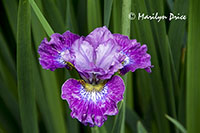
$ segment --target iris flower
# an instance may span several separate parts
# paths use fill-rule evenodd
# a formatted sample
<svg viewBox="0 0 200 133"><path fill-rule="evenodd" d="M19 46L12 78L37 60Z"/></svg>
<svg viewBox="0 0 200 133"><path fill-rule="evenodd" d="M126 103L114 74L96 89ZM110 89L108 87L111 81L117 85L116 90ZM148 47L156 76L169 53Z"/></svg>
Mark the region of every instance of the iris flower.
<svg viewBox="0 0 200 133"><path fill-rule="evenodd" d="M62 99L67 101L71 110L71 117L77 119L85 125L96 126L102 126L105 121L107 120L107 116L112 115L116 115L118 112L117 103L122 100L125 88L124 81L116 74L124 75L131 70L133 72L137 69L144 69L148 72L151 72L151 56L147 52L147 45L140 45L135 39L131 40L126 36L119 34L112 34L105 26L103 27L97 28L93 31L86 37L81 36L81 37L68 31L61 35L61 34L56 33L52 35L50 41L45 38L41 43L38 50L40 56L39 60L41 65L44 69L48 69L52 71L58 68L68 68L66 69L75 68L80 76L80 80L72 79L68 79L62 86L62 93L61 95Z"/></svg>

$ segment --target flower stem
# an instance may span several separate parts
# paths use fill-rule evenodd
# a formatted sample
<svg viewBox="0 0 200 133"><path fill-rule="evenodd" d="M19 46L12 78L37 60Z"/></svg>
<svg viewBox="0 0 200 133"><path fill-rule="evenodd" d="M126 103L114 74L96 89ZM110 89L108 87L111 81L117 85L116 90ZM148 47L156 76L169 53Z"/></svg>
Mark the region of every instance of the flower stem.
<svg viewBox="0 0 200 133"><path fill-rule="evenodd" d="M91 133L99 133L99 130L97 126L95 126L91 128Z"/></svg>
<svg viewBox="0 0 200 133"><path fill-rule="evenodd" d="M130 36L130 20L128 16L131 11L131 0L123 0L122 5L122 34L129 36ZM125 131L125 119L126 103L126 89L129 89L127 88L126 88L124 93L124 100L122 108L123 112L122 110L123 113L121 127L120 133L124 133ZM124 78L125 84L126 87L128 86L127 77L128 76L127 74ZM131 89L133 88L128 88Z"/></svg>

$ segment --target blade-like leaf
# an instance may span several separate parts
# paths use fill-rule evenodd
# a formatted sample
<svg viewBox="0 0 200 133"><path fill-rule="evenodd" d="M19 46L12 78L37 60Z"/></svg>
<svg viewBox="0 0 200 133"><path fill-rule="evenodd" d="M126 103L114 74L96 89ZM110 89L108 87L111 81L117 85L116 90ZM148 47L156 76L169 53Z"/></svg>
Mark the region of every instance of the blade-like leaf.
<svg viewBox="0 0 200 133"><path fill-rule="evenodd" d="M174 4L173 0L167 0L167 3L170 9L170 11L172 11L174 6Z"/></svg>
<svg viewBox="0 0 200 133"><path fill-rule="evenodd" d="M1 28L0 30L0 54L2 58L2 59L9 69L15 79L16 79L16 68L14 60L12 57L11 52L8 47L8 45L5 40L2 33Z"/></svg>
<svg viewBox="0 0 200 133"><path fill-rule="evenodd" d="M34 85L33 85L36 91L36 101L38 105L39 111L41 112L41 116L44 121L45 127L46 125L46 130L49 132L56 132L55 127L55 126L52 121L55 121L52 118L52 117L48 104L45 93L43 84L42 83L41 74L39 72L37 64L38 65L36 62L39 60L33 60L33 76L35 80L33 81Z"/></svg>
<svg viewBox="0 0 200 133"><path fill-rule="evenodd" d="M15 38L16 40L17 30L17 1L15 0L3 0L3 3L6 10L6 14L7 14L10 25Z"/></svg>
<svg viewBox="0 0 200 133"><path fill-rule="evenodd" d="M105 24L108 28L109 26L109 25L111 13L112 6L113 0L104 0L104 26Z"/></svg>
<svg viewBox="0 0 200 133"><path fill-rule="evenodd" d="M78 25L74 25L78 27L78 31L79 31L78 33L85 36L89 33L88 32L87 19L86 20L87 16L87 0L82 0L78 1L77 5L77 9L73 11L75 12L77 17L76 18L77 21L75 23ZM76 5L76 4L77 3L73 4ZM74 23L73 20L72 22ZM80 23L81 21L81 25Z"/></svg>
<svg viewBox="0 0 200 133"><path fill-rule="evenodd" d="M37 74L41 76L40 79L42 81L42 87L41 84L38 80L36 83L38 82L38 88L36 89L44 89L42 90L37 90L36 96L37 94L37 100L39 107L40 110L43 115L44 121L48 131L52 129L52 132L57 132L61 133L66 132L66 125L64 121L64 117L65 117L63 114L61 103L60 104L61 99L58 94L60 89L59 88L57 85L55 74L55 72L51 72L46 70L43 70L41 66L40 67L39 62L37 59L36 62L38 61L37 66L37 68L39 64L39 66L41 74ZM41 40L43 40L46 35L42 27L42 26L34 14L32 17L32 20L33 38L34 40L36 49L38 49L38 47L40 44ZM38 6L41 7L43 6L42 5L40 1L36 1L38 2ZM36 53L36 58L38 54L39 53ZM35 73L38 71L36 68ZM42 102L39 101L43 100L42 101ZM42 12L42 7L41 9Z"/></svg>
<svg viewBox="0 0 200 133"><path fill-rule="evenodd" d="M46 125L46 130L49 132L55 132L55 125L52 124L54 123L50 121L53 121L48 104L44 90L44 87L42 81L41 75L39 70L39 66L38 59L34 58L33 61L33 76L35 80L33 81L34 85L33 86L35 87L36 91L36 101L38 105L39 110L41 113L41 118L43 119L44 123L45 127ZM38 37L39 39L45 36L46 35L44 30L40 30L42 29L42 26L34 12L32 10L32 28L34 40L37 40ZM36 41L35 41L36 43L38 42ZM41 3L40 4L41 6Z"/></svg>
<svg viewBox="0 0 200 133"><path fill-rule="evenodd" d="M175 125L182 133L186 133L187 131L186 130L178 121L167 115L164 116Z"/></svg>
<svg viewBox="0 0 200 133"><path fill-rule="evenodd" d="M173 57L171 49L169 42L169 40L166 36L167 43L169 48L170 59L172 71L172 77L175 90L174 89L175 93L175 97L178 102L178 119L181 123L185 125L185 120L186 108L185 89L186 88L185 85L185 64L184 62L185 58L183 54L182 57L183 55L181 62L180 79L180 83L179 83L176 69L175 68L174 60Z"/></svg>
<svg viewBox="0 0 200 133"><path fill-rule="evenodd" d="M160 61L159 63L161 67L161 71L163 82L163 83L165 90L165 95L168 97L166 101L170 112L175 119L176 117L176 109L174 93L175 89L178 89L174 87L172 79L172 76L171 71L172 73L170 62L169 48L167 42L168 44L168 40L166 38L166 30L165 21L160 21L159 23L156 21L151 21L151 27L154 32L153 36L155 41L155 45L157 49L157 51L160 55L161 60ZM148 8L147 9L149 8L148 12L154 12L158 11L159 13L164 14L164 11L163 0L158 1L154 0L150 1L147 1ZM161 44L163 45L160 45Z"/></svg>
<svg viewBox="0 0 200 133"><path fill-rule="evenodd" d="M9 115L12 115L17 122L18 126L20 125L20 121L19 110L19 106L16 99L13 95L9 89L10 85L9 88L6 83L6 80L0 79L0 96L9 110L11 114ZM2 63L1 60L0 63ZM1 64L0 67L2 67ZM0 76L2 76L1 74Z"/></svg>
<svg viewBox="0 0 200 133"><path fill-rule="evenodd" d="M5 131L5 133L9 132L7 133L21 132L21 130L17 123L16 124L15 118L14 120L11 114L10 116L10 112L9 110L4 103L3 98L2 100L0 96L0 127L2 127Z"/></svg>
<svg viewBox="0 0 200 133"><path fill-rule="evenodd" d="M137 86L138 87L133 88L136 89L135 92L136 97L139 102L137 103L136 103L139 107L141 109L141 113L145 114L145 112L146 114L150 105L151 107L150 102L152 102L151 99L152 95L151 97L151 84L150 80L149 75L145 70L138 70L134 73L136 73L136 77L135 78Z"/></svg>
<svg viewBox="0 0 200 133"><path fill-rule="evenodd" d="M45 18L42 14L40 10L36 4L34 0L29 0L30 3L35 13L40 21L42 25L49 37L54 33L54 32L50 26Z"/></svg>
<svg viewBox="0 0 200 133"><path fill-rule="evenodd" d="M137 132L137 123L139 119L140 121L140 119L136 112L134 111L133 111L127 107L126 110L126 121L127 125L131 128L132 132Z"/></svg>
<svg viewBox="0 0 200 133"><path fill-rule="evenodd" d="M180 74L180 89L182 89L178 92L180 93L179 100L180 101L179 104L179 108L178 112L179 110L178 116L179 116L178 118L180 119L178 119L182 125L186 127L186 100L188 100L184 97L186 97L186 56L185 58L186 54L186 49L185 47L182 51L181 67Z"/></svg>
<svg viewBox="0 0 200 133"><path fill-rule="evenodd" d="M56 130L55 132L60 132L65 133L67 125L65 123L64 118L68 116L67 115L63 113L60 95L59 91L61 87L58 87L58 86L55 81L56 81L56 77L55 73L47 71L48 70L42 70L42 77L44 84L45 92L49 107L51 115L52 115L53 121L54 126L55 124ZM52 89L49 89L50 88Z"/></svg>
<svg viewBox="0 0 200 133"><path fill-rule="evenodd" d="M134 102L133 91L133 76L132 72L128 72L130 73L127 73L127 90L126 94L127 98L126 100L127 106L128 107L133 109Z"/></svg>
<svg viewBox="0 0 200 133"><path fill-rule="evenodd" d="M186 30L186 21L184 20L178 20L176 21L171 21L170 24L168 35L169 36L169 40L171 48L173 59L176 70L178 76L180 72L179 68L180 70L181 53L183 45L183 41L185 37L184 34ZM187 15L188 11L188 0L176 0L174 5L174 9L173 12L175 15L179 13L186 15ZM181 3L183 4L180 4Z"/></svg>
<svg viewBox="0 0 200 133"><path fill-rule="evenodd" d="M124 100L120 102L118 108L119 106L119 111L116 117L115 118L115 119L111 133L122 133L120 132L124 129L122 129L124 124L123 121L124 114L123 116L124 112L124 108L123 110L124 107L122 106L125 106L124 101Z"/></svg>
<svg viewBox="0 0 200 133"><path fill-rule="evenodd" d="M65 24L68 29L73 32L78 33L77 22L75 16L74 10L72 2L72 0L67 0L66 16L66 18L65 23L67 24Z"/></svg>
<svg viewBox="0 0 200 133"><path fill-rule="evenodd" d="M75 119L73 119L70 115L71 110L70 109L68 106L68 104L65 104L66 111L65 115L66 113L67 125L67 130L69 133L73 132L71 133L76 133L80 132L79 122Z"/></svg>
<svg viewBox="0 0 200 133"><path fill-rule="evenodd" d="M91 133L107 133L106 129L105 128L103 124L101 127L97 127L97 126L91 128Z"/></svg>
<svg viewBox="0 0 200 133"><path fill-rule="evenodd" d="M66 14L65 15L66 11L66 9L67 3L66 5L67 1L65 0L58 0L60 1L55 1L56 4L59 10L59 15L60 13L63 19L64 20L65 20Z"/></svg>
<svg viewBox="0 0 200 133"><path fill-rule="evenodd" d="M124 0L122 3L122 21L121 19L122 25L122 34L125 35L130 36L130 19L128 17L129 12L130 14L131 8L131 0ZM124 78L125 86L126 88L125 87L124 97L123 101L124 101L122 106L121 113L119 113L119 117L118 117L120 122L117 121L118 124L119 122L119 126L117 123L116 125L118 126L119 130L117 130L118 132L123 133L125 132L125 120L126 104L126 89L132 89L133 88L128 88L126 87L130 86L131 82L127 82L131 80L126 79L130 76L126 75ZM117 132L114 130L113 130L113 131ZM129 74L131 74L130 72ZM116 127L115 129L117 129Z"/></svg>
<svg viewBox="0 0 200 133"><path fill-rule="evenodd" d="M112 12L113 20L113 29L114 33L121 33L121 24L122 18L121 20L122 16L122 10L120 10L122 7L122 1L117 0L113 0L113 8Z"/></svg>
<svg viewBox="0 0 200 133"><path fill-rule="evenodd" d="M64 23L64 19L60 13L60 12L57 6L56 5L54 0L42 0L43 8L45 16L47 20L55 32L57 32L62 33L66 31Z"/></svg>
<svg viewBox="0 0 200 133"><path fill-rule="evenodd" d="M156 120L156 125L160 132L170 133L169 132L169 125L167 121L164 116L164 115L167 111L165 94L162 80L161 75L160 67L158 61L158 54L156 50L155 42L153 38L153 34L154 34L151 28L151 25L149 20L144 20L140 21L136 19L132 21L133 26L132 30L135 36L134 38L136 38L139 42L147 44L148 48L148 53L150 53L151 57L151 61L154 66L154 68L152 68L152 73L150 74L146 74L146 76L150 76L144 79L147 80L151 80L147 82L148 83L149 82L150 84L149 88L151 91L153 107L155 120ZM133 0L132 5L132 10L136 15L139 13L143 13L148 14L146 5L144 0Z"/></svg>
<svg viewBox="0 0 200 133"><path fill-rule="evenodd" d="M18 13L17 35L17 66L18 90L19 98L20 112L22 124L23 132L28 133L38 133L37 114L36 109L35 94L35 90L33 86L32 85L32 81L34 80L32 76L32 64L31 60L32 60L31 39L30 11L30 6L28 0L20 0L19 4Z"/></svg>
<svg viewBox="0 0 200 133"><path fill-rule="evenodd" d="M200 72L199 68L200 64L200 59L199 61L200 53L199 51L200 47L200 37L199 39L200 31L199 25L200 23L200 16L199 18L200 7L199 9L200 1L198 0L190 0L189 3L189 18L188 35L187 54L187 101L187 129L188 133L196 133L200 131L200 125L199 127L200 119L200 81L199 83L200 76Z"/></svg>
<svg viewBox="0 0 200 133"><path fill-rule="evenodd" d="M100 0L87 0L87 13L88 27L88 31L90 32L96 28L101 26L102 25L102 21L100 7L101 9Z"/></svg>
<svg viewBox="0 0 200 133"><path fill-rule="evenodd" d="M16 99L17 99L18 96L17 91L17 78L15 64L13 58L11 57L11 53L7 46L8 46L8 45L4 39L0 31L0 62L1 60L0 67L0 74L1 74L4 81L4 83L8 88ZM10 82L7 82L8 81Z"/></svg>
<svg viewBox="0 0 200 133"><path fill-rule="evenodd" d="M144 127L140 121L138 121L137 126L138 133L147 133L146 129Z"/></svg>

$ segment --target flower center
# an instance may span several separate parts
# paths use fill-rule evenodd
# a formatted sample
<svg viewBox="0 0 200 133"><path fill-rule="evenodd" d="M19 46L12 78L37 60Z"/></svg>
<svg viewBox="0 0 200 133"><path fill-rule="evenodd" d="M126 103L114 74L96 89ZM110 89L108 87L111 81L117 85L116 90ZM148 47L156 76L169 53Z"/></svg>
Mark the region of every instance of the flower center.
<svg viewBox="0 0 200 133"><path fill-rule="evenodd" d="M103 101L101 100L105 99L106 96L108 92L108 88L105 84L103 87L91 87L94 85L90 86L89 84L90 87L87 86L89 85L86 85L86 87L82 85L81 84L80 90L80 94L83 99L89 101L93 101L91 102L97 103L99 101ZM100 90L98 91L96 91L95 88L98 89ZM88 88L89 89L91 90L89 92Z"/></svg>
<svg viewBox="0 0 200 133"><path fill-rule="evenodd" d="M84 86L87 91L101 91L104 86L104 84L103 83L96 85L94 85L87 83L86 82L85 86Z"/></svg>
<svg viewBox="0 0 200 133"><path fill-rule="evenodd" d="M102 82L94 85L89 83L86 83L86 82L82 80L83 81L80 81L83 86L84 87L86 91L90 92L95 91L96 92L100 92L104 87L106 83L105 81Z"/></svg>
<svg viewBox="0 0 200 133"><path fill-rule="evenodd" d="M130 58L126 55L124 56L126 56L123 62L122 63L123 66L125 66L129 64L130 62Z"/></svg>

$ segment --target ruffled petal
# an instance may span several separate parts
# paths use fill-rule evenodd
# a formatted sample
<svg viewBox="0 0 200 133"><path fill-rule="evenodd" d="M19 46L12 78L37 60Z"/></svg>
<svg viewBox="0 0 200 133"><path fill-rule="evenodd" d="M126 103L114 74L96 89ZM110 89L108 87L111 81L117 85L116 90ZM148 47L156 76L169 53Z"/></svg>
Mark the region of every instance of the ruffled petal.
<svg viewBox="0 0 200 133"><path fill-rule="evenodd" d="M80 38L81 37L77 35L70 32L71 31L65 31L67 32L63 33L64 38L66 38L65 43L66 45L67 43L67 46L71 47L74 41Z"/></svg>
<svg viewBox="0 0 200 133"><path fill-rule="evenodd" d="M94 49L92 45L86 41L83 40L85 39L81 37L81 38L74 42L73 46L71 47L73 54L74 52L75 57L74 64L76 68L79 72L91 72L94 68L95 67L94 62Z"/></svg>
<svg viewBox="0 0 200 133"><path fill-rule="evenodd" d="M73 58L72 54L70 50L70 48L74 41L79 38L79 36L72 33L68 31L63 34L63 35L56 33L51 36L51 40L48 42L49 41L45 38L41 43L39 47L38 52L40 54L40 58L39 59L40 63L44 69L49 69L53 71L54 70L58 68L61 68L66 67L67 64L65 63L68 62L73 63Z"/></svg>
<svg viewBox="0 0 200 133"><path fill-rule="evenodd" d="M114 39L113 35L112 34L108 29L106 26L102 26L104 27L97 28L90 33L85 39L87 41L95 48L96 48L101 44L108 41L108 40L113 39Z"/></svg>
<svg viewBox="0 0 200 133"><path fill-rule="evenodd" d="M125 87L122 79L118 76L114 76L108 81L100 91L87 91L80 82L74 79L70 79L65 82L62 87L62 96L61 94L62 99L67 101L72 111L71 114L72 118L76 118L77 119L81 122L86 125L88 124L91 126L102 126L102 125L107 119L107 115L114 115L118 114L117 103L123 99L123 95Z"/></svg>
<svg viewBox="0 0 200 133"><path fill-rule="evenodd" d="M120 48L121 48L116 42L111 32L104 26L105 27L97 28L93 31L85 38L81 38L75 42L73 46L72 45L72 49L75 54L75 63L74 63L77 70L84 75L85 75L90 79L92 78L91 75L96 74L98 79L108 79L116 72L124 66L119 62L118 57L120 54Z"/></svg>
<svg viewBox="0 0 200 133"><path fill-rule="evenodd" d="M152 65L151 64L151 57L147 52L147 47L146 45L142 45L142 46L134 39L135 40L131 40L126 36L118 34L113 34L117 43L121 46L121 56L119 56L118 60L122 63L124 67L120 70L120 73L123 75L130 71L134 72L137 69L144 69L148 72L151 72Z"/></svg>
<svg viewBox="0 0 200 133"><path fill-rule="evenodd" d="M116 42L113 40L111 39L101 44L97 47L95 53L96 51L96 60L95 64L97 68L103 70L99 73L98 78L103 79L108 79L116 72L123 67L122 65L117 59L119 55L119 51L120 49L119 45L116 45Z"/></svg>

